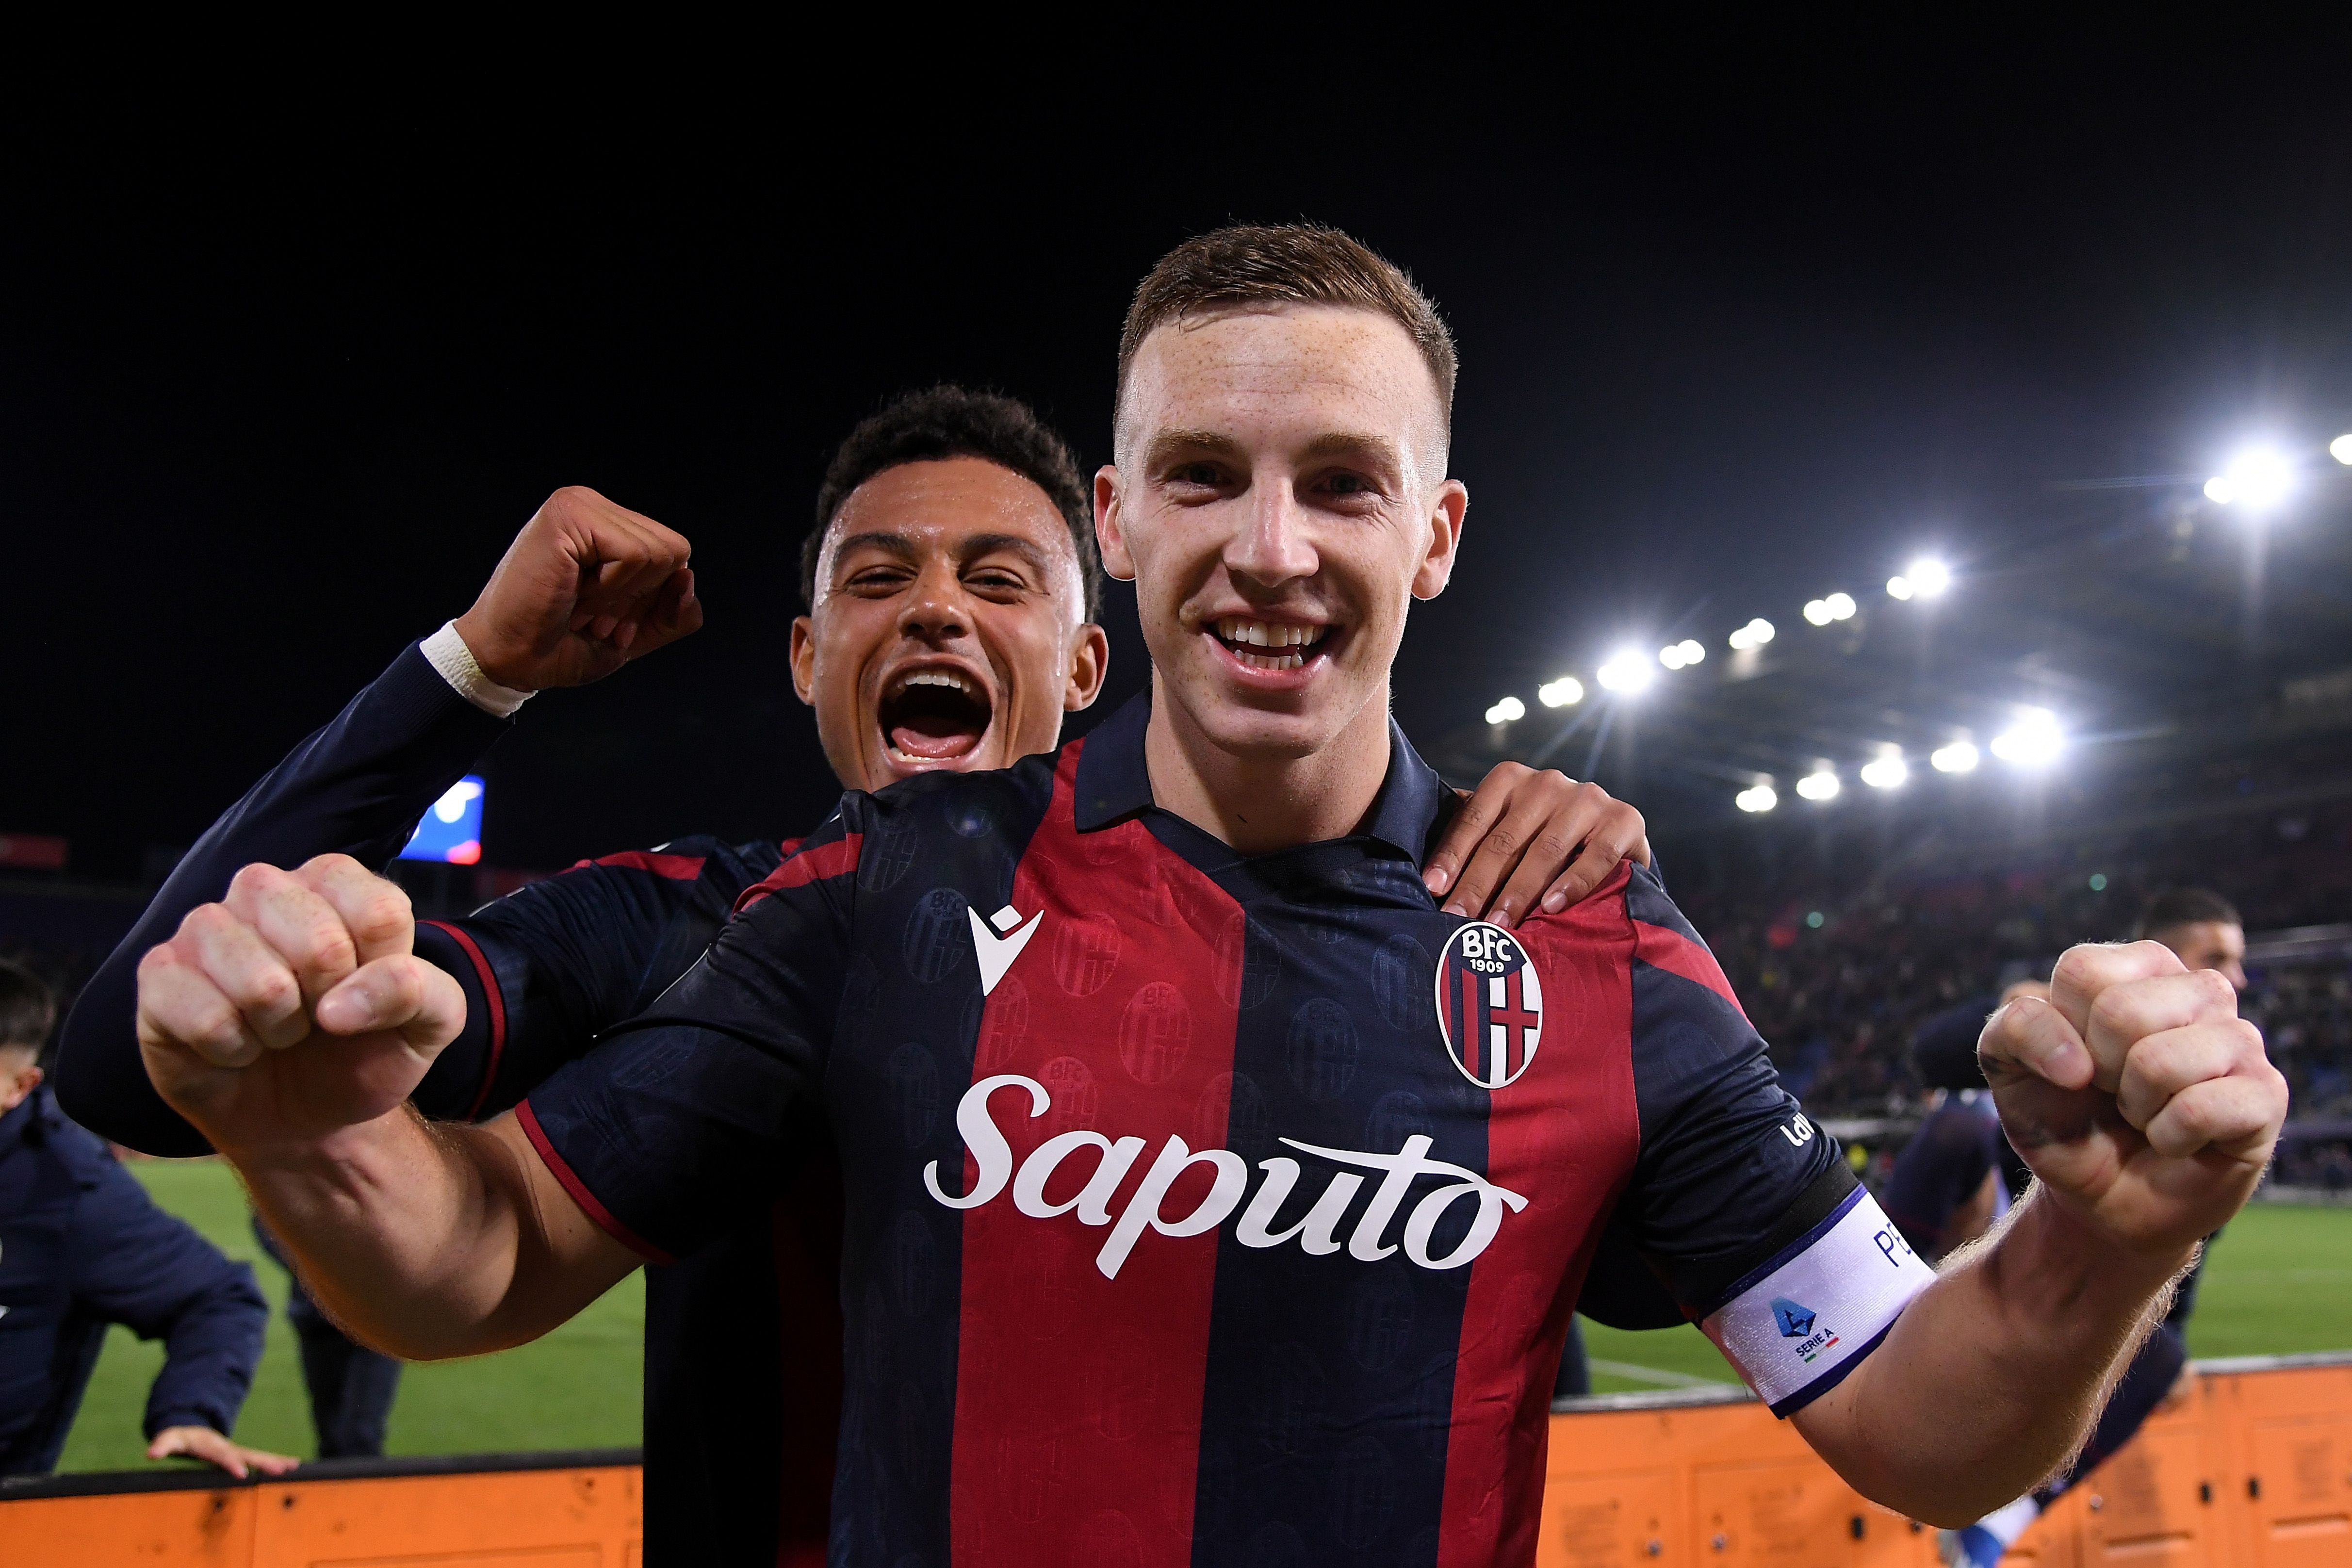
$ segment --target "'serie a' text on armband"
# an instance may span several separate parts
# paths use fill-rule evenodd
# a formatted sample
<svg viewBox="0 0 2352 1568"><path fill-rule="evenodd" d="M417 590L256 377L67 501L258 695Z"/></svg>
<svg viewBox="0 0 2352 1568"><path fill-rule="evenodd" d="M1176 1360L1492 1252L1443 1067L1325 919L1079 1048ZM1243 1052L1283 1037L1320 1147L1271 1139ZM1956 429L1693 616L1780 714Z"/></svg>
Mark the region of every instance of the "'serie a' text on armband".
<svg viewBox="0 0 2352 1568"><path fill-rule="evenodd" d="M1700 1325L1777 1417L1787 1415L1835 1385L1882 1341L1905 1306L1937 1278L1865 1190L1857 1187L1824 1219L1733 1286L1729 1299Z"/></svg>

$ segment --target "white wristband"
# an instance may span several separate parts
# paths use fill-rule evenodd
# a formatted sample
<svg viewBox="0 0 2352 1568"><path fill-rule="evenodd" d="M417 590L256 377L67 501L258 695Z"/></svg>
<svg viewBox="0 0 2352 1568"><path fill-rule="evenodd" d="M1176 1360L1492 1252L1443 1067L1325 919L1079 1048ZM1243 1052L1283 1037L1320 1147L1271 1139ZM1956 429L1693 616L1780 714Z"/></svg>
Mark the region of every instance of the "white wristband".
<svg viewBox="0 0 2352 1568"><path fill-rule="evenodd" d="M496 717L510 718L533 693L515 690L494 682L485 673L451 620L420 644L422 653L453 689L477 708Z"/></svg>

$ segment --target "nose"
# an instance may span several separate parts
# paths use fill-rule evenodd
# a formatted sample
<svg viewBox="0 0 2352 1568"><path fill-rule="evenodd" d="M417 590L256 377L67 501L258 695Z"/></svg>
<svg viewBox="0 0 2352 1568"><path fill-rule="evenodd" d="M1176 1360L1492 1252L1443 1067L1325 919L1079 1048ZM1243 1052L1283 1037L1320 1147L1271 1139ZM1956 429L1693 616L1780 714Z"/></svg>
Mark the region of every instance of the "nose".
<svg viewBox="0 0 2352 1568"><path fill-rule="evenodd" d="M950 564L936 563L926 564L902 604L898 620L900 635L930 643L941 643L969 635L973 620L959 574Z"/></svg>
<svg viewBox="0 0 2352 1568"><path fill-rule="evenodd" d="M1251 488L1247 514L1227 545L1223 557L1230 574L1242 583L1270 589L1315 574L1320 565L1307 513L1289 485L1259 484Z"/></svg>

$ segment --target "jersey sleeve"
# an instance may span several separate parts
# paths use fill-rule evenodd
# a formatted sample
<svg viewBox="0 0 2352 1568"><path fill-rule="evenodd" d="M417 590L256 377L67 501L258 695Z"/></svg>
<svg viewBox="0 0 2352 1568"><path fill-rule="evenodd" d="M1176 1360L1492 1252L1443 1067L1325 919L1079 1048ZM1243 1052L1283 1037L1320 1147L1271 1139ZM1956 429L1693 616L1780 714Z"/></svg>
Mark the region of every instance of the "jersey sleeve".
<svg viewBox="0 0 2352 1568"><path fill-rule="evenodd" d="M323 853L344 852L373 868L396 854L424 812L511 726L469 704L412 644L328 725L308 737L215 822L180 861L131 930L85 985L61 1033L54 1075L59 1104L76 1121L114 1141L152 1154L180 1157L209 1152L205 1138L164 1103L149 1081L134 1035L138 963L148 950L169 938L191 909L223 898L236 871L257 861L290 868Z"/></svg>
<svg viewBox="0 0 2352 1568"><path fill-rule="evenodd" d="M464 1030L441 1054L413 1099L426 1115L444 1120L477 1120L509 1109L608 1030L631 1017L702 952L739 893L774 860L746 867L745 849L696 837L589 861L484 906L464 920L418 921L417 952L457 979L468 1002Z"/></svg>
<svg viewBox="0 0 2352 1568"><path fill-rule="evenodd" d="M1623 895L1633 931L1632 1048L1642 1141L1634 1173L1612 1226L1777 1415L1786 1416L1835 1385L1880 1342L1905 1305L1935 1278L1848 1170L1835 1140L1817 1127L1785 1089L1716 960L1646 869L1633 868Z"/></svg>
<svg viewBox="0 0 2352 1568"><path fill-rule="evenodd" d="M670 1262L765 1207L822 1140L821 1088L849 960L860 845L853 801L744 897L710 949L644 1013L612 1030L592 1053L564 1067L516 1107L517 1119L552 1173L593 1221L652 1262Z"/></svg>

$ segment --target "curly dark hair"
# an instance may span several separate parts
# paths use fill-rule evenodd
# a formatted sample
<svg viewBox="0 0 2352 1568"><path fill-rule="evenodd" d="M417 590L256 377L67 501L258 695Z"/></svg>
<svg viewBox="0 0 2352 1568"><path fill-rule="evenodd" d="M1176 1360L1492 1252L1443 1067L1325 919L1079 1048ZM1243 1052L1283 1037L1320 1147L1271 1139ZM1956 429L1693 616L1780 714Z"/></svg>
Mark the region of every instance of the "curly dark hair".
<svg viewBox="0 0 2352 1568"><path fill-rule="evenodd" d="M857 425L835 452L818 493L814 523L802 548L801 589L803 607L813 608L818 563L829 526L853 490L877 474L900 464L969 456L992 462L1034 482L1044 491L1066 520L1079 568L1087 621L1099 620L1102 574L1093 528L1090 487L1066 443L1027 404L1008 395L944 384L899 395Z"/></svg>

